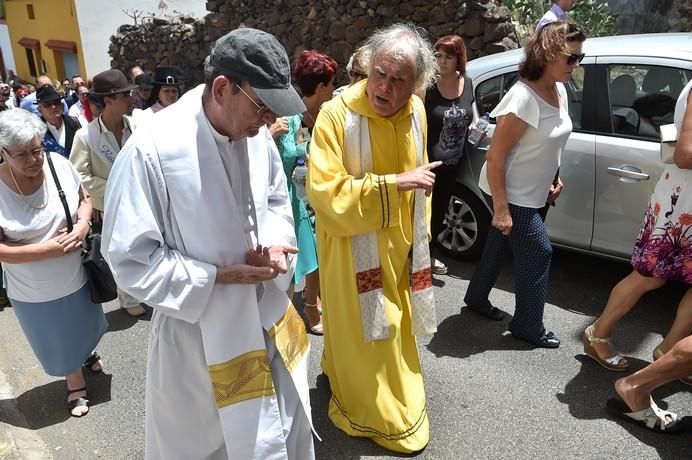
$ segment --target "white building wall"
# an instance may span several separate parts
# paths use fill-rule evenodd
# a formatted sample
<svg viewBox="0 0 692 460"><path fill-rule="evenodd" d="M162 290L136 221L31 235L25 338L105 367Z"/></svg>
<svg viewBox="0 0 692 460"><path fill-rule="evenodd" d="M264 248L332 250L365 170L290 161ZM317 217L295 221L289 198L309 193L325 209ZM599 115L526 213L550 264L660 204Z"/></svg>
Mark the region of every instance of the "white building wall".
<svg viewBox="0 0 692 460"><path fill-rule="evenodd" d="M201 19L207 14L205 0L75 0L78 21L86 70L86 77L90 79L94 75L110 68L111 57L107 54L110 43L110 37L116 33L119 26L126 24L134 24L133 19L127 16L122 10L137 10L160 15L159 4L164 2L168 7L162 15L171 15L178 12Z"/></svg>
<svg viewBox="0 0 692 460"><path fill-rule="evenodd" d="M15 63L9 34L8 30L8 26L5 24L0 24L0 47L2 50L2 54L6 71L12 70L16 71ZM7 76L2 76L3 79Z"/></svg>

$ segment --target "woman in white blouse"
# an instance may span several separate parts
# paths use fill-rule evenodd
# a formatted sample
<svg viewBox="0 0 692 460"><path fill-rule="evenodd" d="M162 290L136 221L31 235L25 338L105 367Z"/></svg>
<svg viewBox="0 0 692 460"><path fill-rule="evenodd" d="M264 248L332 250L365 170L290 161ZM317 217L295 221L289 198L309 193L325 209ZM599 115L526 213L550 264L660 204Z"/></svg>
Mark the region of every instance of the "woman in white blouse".
<svg viewBox="0 0 692 460"><path fill-rule="evenodd" d="M582 46L586 35L577 25L568 21L559 21L547 25L536 32L526 44L524 58L519 68L520 80L511 88L491 114L498 122L479 180L479 187L491 197L494 214L481 260L471 280L464 300L469 308L494 320L503 320L504 314L489 302L488 296L499 274L505 256L511 251L514 255L516 311L508 328L513 336L539 347L558 348L561 341L543 326L543 312L547 290L552 248L539 211L549 202L555 201L563 186L559 180L553 184L562 151L572 130L572 125L567 108L567 97L563 83L568 82L573 71L583 59Z"/></svg>
<svg viewBox="0 0 692 460"><path fill-rule="evenodd" d="M50 172L42 142L47 127L39 118L24 110L0 112L0 154L4 160L0 167L0 261L3 265L4 284L18 320L34 352L47 374L66 377L68 405L71 415L78 417L89 412L86 385L82 372L83 365L93 372L100 372L102 364L94 349L107 329L107 322L101 306L91 303L87 279L82 265L81 244L88 232L92 211L91 197L83 190L80 178L67 159L57 154L51 155L59 181L64 191L74 226L71 232L66 231L67 219L56 185Z"/></svg>

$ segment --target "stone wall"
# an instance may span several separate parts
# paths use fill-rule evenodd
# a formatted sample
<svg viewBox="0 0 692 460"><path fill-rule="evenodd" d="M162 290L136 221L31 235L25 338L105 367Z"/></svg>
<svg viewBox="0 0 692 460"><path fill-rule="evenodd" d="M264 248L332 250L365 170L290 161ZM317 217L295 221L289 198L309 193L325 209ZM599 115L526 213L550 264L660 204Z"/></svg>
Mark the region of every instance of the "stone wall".
<svg viewBox="0 0 692 460"><path fill-rule="evenodd" d="M169 21L155 20L139 26L121 26L112 40L110 51L113 66L124 70L137 63L150 70L158 64L173 64L181 66L193 83L202 80L201 65L214 40L229 31L241 26L258 28L274 34L285 47L290 57L302 49L312 48L328 53L338 61L342 71L355 47L377 28L397 22L412 22L421 26L429 32L432 40L442 35L457 33L466 41L469 59L518 47L508 8L500 6L501 0L479 0L473 1L437 0L433 4L428 0L207 0L207 10L211 13L202 21L186 18Z"/></svg>
<svg viewBox="0 0 692 460"><path fill-rule="evenodd" d="M619 34L647 33L662 32L692 31L692 0L598 0L603 3L607 3L611 12L618 15L617 28Z"/></svg>
<svg viewBox="0 0 692 460"><path fill-rule="evenodd" d="M459 1L455 0L437 0L432 3L428 0L325 0L308 2L299 0L207 0L207 10L212 13L207 17L211 35L217 37L230 30L242 25L263 29L276 35L291 55L302 49L313 48L328 53L341 63L345 63L356 46L377 28L397 22L413 22L428 30L433 40L442 35L457 33L465 39L470 59L480 56L518 47L517 42L511 23L509 9L499 6L502 2L494 0Z"/></svg>
<svg viewBox="0 0 692 460"><path fill-rule="evenodd" d="M189 83L198 83L203 80L202 63L208 53L212 42L207 33L205 21L182 16L181 17L165 19L155 18L138 25L122 25L118 30L116 35L112 36L109 51L111 58L111 67L120 69L127 74L130 68L138 64L146 71L152 73L156 65L179 65Z"/></svg>

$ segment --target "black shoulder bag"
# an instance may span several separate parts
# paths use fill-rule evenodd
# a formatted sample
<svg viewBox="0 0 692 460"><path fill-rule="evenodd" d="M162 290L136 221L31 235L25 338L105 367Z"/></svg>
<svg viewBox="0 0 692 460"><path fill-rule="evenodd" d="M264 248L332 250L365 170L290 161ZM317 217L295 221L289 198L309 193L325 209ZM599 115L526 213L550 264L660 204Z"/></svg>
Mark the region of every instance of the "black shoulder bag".
<svg viewBox="0 0 692 460"><path fill-rule="evenodd" d="M83 265L87 275L92 303L99 304L113 300L117 297L117 287L113 276L107 263L103 257L100 250L101 242L101 235L90 230L83 244L82 254L83 258ZM72 231L73 227L73 223L65 195L60 184L50 153L46 151L45 153L66 216L68 233Z"/></svg>

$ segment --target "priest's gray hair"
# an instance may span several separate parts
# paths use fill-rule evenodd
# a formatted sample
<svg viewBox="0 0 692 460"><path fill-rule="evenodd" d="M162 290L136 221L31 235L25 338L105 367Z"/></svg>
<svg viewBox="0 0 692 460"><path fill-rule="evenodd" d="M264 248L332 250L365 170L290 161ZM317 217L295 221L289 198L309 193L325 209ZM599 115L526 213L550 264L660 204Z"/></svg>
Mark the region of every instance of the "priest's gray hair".
<svg viewBox="0 0 692 460"><path fill-rule="evenodd" d="M414 65L415 79L414 92L420 92L432 84L439 70L432 45L427 38L427 33L421 28L409 23L397 23L383 29L379 29L364 42L365 51L362 64L368 71L368 75L372 75L374 58L383 53L390 59L400 62L409 61Z"/></svg>
<svg viewBox="0 0 692 460"><path fill-rule="evenodd" d="M39 119L41 118L25 110L17 109L15 110L6 110L0 113L0 148L8 150L25 148L36 138L42 141L47 129L46 124Z"/></svg>

